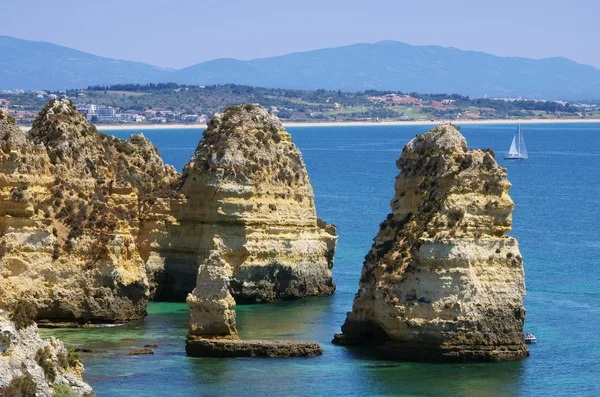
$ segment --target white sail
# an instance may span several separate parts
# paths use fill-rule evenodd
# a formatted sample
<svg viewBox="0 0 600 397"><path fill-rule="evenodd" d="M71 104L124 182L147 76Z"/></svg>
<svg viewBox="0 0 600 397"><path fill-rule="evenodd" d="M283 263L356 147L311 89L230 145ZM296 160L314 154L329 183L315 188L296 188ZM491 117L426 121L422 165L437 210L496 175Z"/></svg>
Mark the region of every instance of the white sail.
<svg viewBox="0 0 600 397"><path fill-rule="evenodd" d="M508 153L505 154L504 159L527 159L528 157L527 151L525 145L522 133L519 125L516 133L513 139Z"/></svg>
<svg viewBox="0 0 600 397"><path fill-rule="evenodd" d="M516 141L516 137L517 136L513 137L512 143L509 150L508 154L511 155L518 155L519 153L519 149L518 151Z"/></svg>
<svg viewBox="0 0 600 397"><path fill-rule="evenodd" d="M528 157L528 155L524 140L524 139L519 126L519 142L518 146L519 150L519 153L523 159L527 159Z"/></svg>

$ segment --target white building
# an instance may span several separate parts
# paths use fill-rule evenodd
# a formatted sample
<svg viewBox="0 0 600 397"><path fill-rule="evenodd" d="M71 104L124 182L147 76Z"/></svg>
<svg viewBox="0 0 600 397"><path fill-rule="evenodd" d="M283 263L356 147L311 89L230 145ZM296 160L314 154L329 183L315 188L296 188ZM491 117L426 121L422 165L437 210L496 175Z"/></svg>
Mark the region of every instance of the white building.
<svg viewBox="0 0 600 397"><path fill-rule="evenodd" d="M101 107L96 110L96 115L100 117L115 117L117 113L117 109L116 108L108 107Z"/></svg>

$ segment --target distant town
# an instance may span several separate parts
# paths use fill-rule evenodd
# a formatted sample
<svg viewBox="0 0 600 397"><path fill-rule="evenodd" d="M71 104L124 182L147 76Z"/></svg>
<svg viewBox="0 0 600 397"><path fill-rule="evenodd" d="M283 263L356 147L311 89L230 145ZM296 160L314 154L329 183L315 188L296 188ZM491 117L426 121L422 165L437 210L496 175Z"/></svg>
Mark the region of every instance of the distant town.
<svg viewBox="0 0 600 397"><path fill-rule="evenodd" d="M79 92L74 96L68 96L66 92L55 94L44 91L4 90L0 92L0 98L0 109L13 116L19 124L26 125L31 124L42 106L50 100L55 99L66 99L71 100L77 109L91 122L95 124L141 124L184 123L188 124L199 123L206 123L207 115L190 114L164 109L146 109L142 112L124 109L105 105L86 102L86 96L85 92ZM35 97L36 101L30 104L13 103L15 95L18 99Z"/></svg>
<svg viewBox="0 0 600 397"><path fill-rule="evenodd" d="M69 99L90 122L97 124L203 124L216 113L228 106L243 103L256 103L265 107L284 121L312 122L361 121L414 121L439 119L464 120L493 119L553 119L566 118L577 119L586 118L591 119L600 118L600 103L533 100L517 97L487 98L471 98L456 94L426 94L368 90L363 92L350 92L319 90L310 91L304 90L273 89L236 85L204 86L185 86L169 83L165 84L95 86L84 89L54 92L41 90L34 91L14 90L0 91L0 109L12 115L20 125L30 125L43 106L51 99Z"/></svg>

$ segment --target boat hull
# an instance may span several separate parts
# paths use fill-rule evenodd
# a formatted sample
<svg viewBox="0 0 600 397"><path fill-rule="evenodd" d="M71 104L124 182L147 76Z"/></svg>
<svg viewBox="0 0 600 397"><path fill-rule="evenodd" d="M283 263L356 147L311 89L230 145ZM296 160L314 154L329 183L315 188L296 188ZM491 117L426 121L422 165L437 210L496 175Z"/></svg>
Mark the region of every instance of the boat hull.
<svg viewBox="0 0 600 397"><path fill-rule="evenodd" d="M505 155L504 158L506 160L526 160L526 157L516 156Z"/></svg>

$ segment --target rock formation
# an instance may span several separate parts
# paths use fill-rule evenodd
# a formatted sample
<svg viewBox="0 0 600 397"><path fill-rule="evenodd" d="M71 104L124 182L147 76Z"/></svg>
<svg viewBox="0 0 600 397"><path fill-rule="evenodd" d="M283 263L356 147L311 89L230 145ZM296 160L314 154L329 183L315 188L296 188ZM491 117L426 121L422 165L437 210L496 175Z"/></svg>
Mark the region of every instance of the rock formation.
<svg viewBox="0 0 600 397"><path fill-rule="evenodd" d="M523 343L523 326L525 315L523 300L525 293L523 264L516 239L506 235L511 229L513 203L508 194L510 184L506 177L506 169L496 163L493 152L486 150L468 150L466 141L452 124L438 126L424 135L419 135L405 146L397 165L401 172L396 179L394 197L391 203L392 211L383 223L363 266L359 290L340 334L336 335L334 343L375 345L382 356L400 359L427 361L494 361L520 359L530 354Z"/></svg>
<svg viewBox="0 0 600 397"><path fill-rule="evenodd" d="M33 302L38 310L38 318L75 323L125 321L139 319L145 315L149 292L145 261L140 254L139 245L147 255L153 248L141 231L152 229L140 227L159 199L171 195L180 175L171 167L164 165L155 147L141 135L134 135L127 142L99 133L67 100L53 100L39 113L29 134L25 134L7 120L0 120L0 280L0 305L10 306L17 300L23 298Z"/></svg>
<svg viewBox="0 0 600 397"><path fill-rule="evenodd" d="M61 391L63 395L86 396L94 396L91 387L82 380L84 368L74 353L68 350L61 341L52 337L47 341L40 339L35 323L19 326L11 321L5 311L0 310L0 395L7 396L34 396L51 397Z"/></svg>
<svg viewBox="0 0 600 397"><path fill-rule="evenodd" d="M100 133L67 100L52 100L38 116L29 134L22 133L12 119L2 114L0 121L0 305L12 306L20 297L33 302L38 309L38 319L69 325L136 320L144 316L148 300L153 297L170 300L184 299L194 287L199 264L209 261L211 251L226 264L227 289L231 302L261 302L330 294L335 290L331 272L336 241L335 227L316 219L312 189L300 153L277 119L261 108L250 105L230 109L212 121L183 175L163 163L156 148L140 134L125 141Z"/></svg>
<svg viewBox="0 0 600 397"><path fill-rule="evenodd" d="M232 107L211 120L192 158L183 171L181 192L188 198L177 217L181 225L180 236L172 239L175 244L192 244L198 265L209 258L211 252L217 250L222 259L231 267L230 290L237 302L261 302L331 294L335 288L331 272L336 241L335 228L317 219L312 188L300 153L277 118L255 104L242 107Z"/></svg>
<svg viewBox="0 0 600 397"><path fill-rule="evenodd" d="M236 339L234 302L261 302L310 296L331 294L334 290L331 271L336 241L335 228L317 220L312 188L300 153L277 118L259 106L245 105L230 108L210 121L192 159L184 169L181 191L188 198L178 217L185 233L181 232L181 239L172 239L183 244L187 236L193 236L199 266L196 287L187 299L191 313L190 338L207 338ZM193 227L194 233L188 231Z"/></svg>

